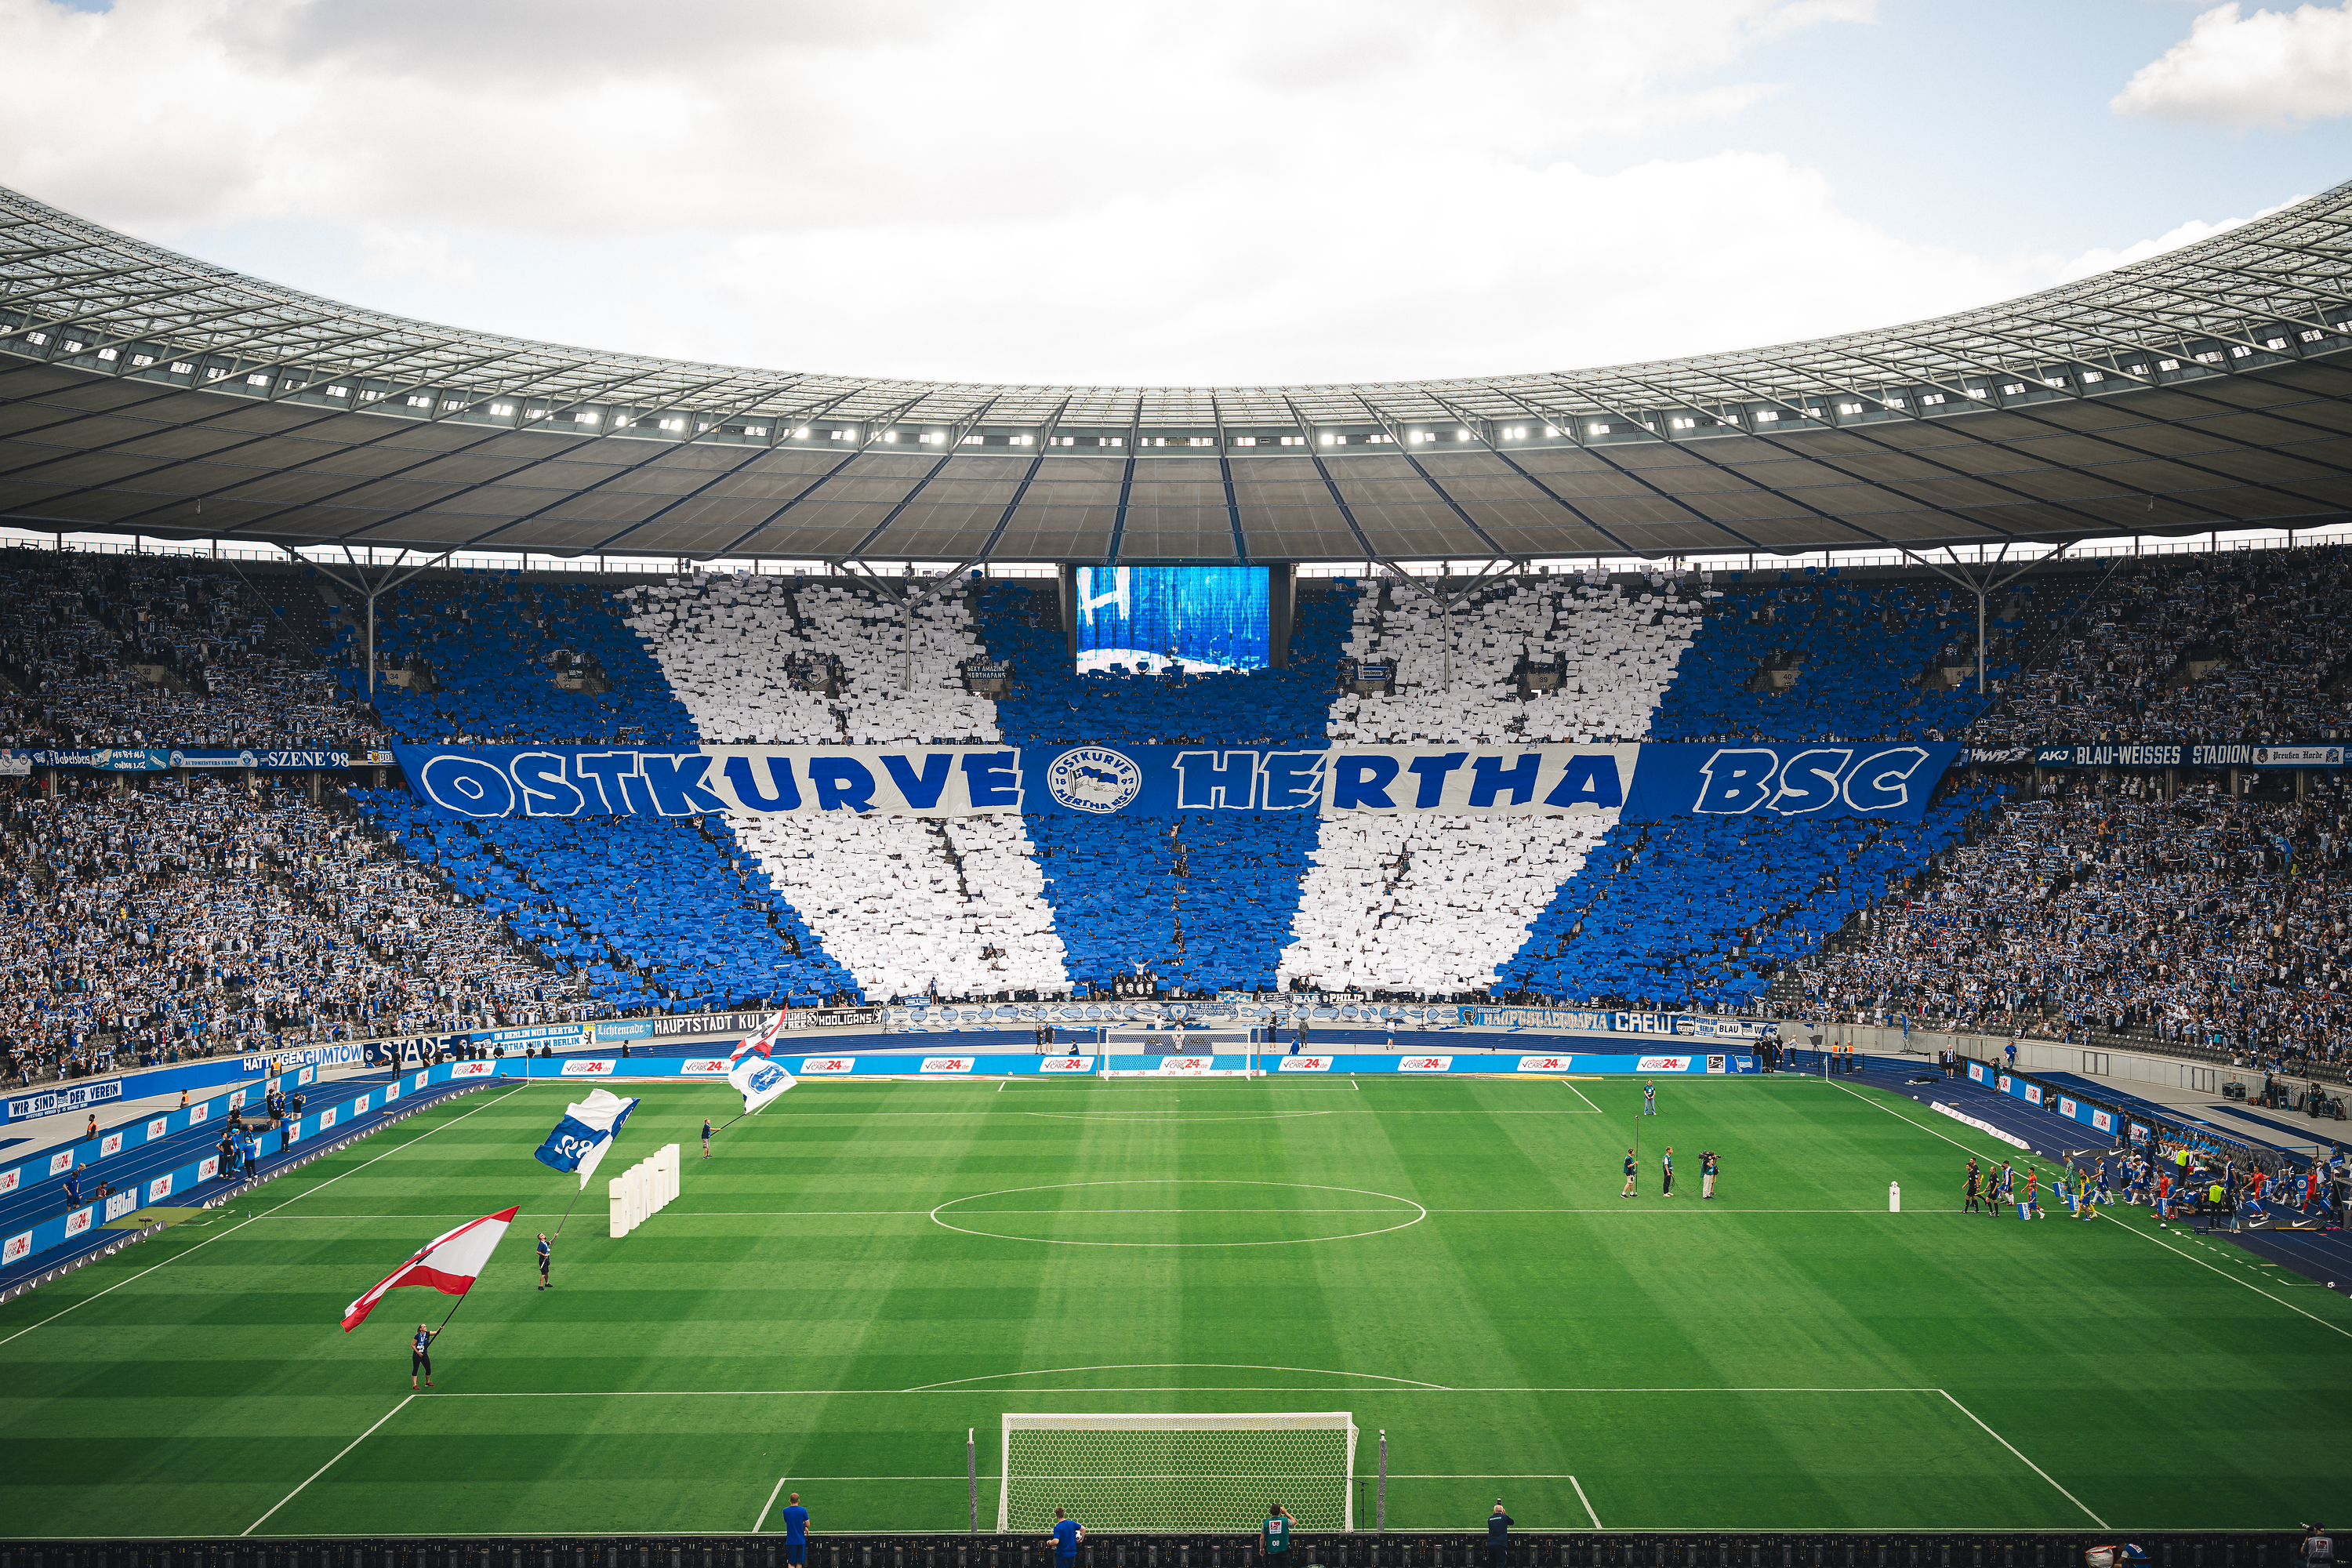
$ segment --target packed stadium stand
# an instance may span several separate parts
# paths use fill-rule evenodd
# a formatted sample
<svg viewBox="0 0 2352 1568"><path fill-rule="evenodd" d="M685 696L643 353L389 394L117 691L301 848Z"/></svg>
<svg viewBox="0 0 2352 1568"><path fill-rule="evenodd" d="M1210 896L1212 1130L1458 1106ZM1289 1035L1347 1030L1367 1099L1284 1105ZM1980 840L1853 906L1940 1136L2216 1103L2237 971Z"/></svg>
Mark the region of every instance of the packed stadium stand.
<svg viewBox="0 0 2352 1568"><path fill-rule="evenodd" d="M173 1061L286 1038L327 1039L485 1027L581 1016L579 980L501 926L492 907L444 882L351 815L322 807L264 780L254 786L198 777L137 789L69 779L57 795L13 789L0 806L0 879L5 879L7 919L0 923L0 960L12 980L0 994L0 1030L16 1081L87 1075L110 1063Z"/></svg>
<svg viewBox="0 0 2352 1568"><path fill-rule="evenodd" d="M110 1053L188 1054L232 1042L843 996L1060 994L1144 972L1189 993L1292 984L1393 995L1514 994L2064 1031L2326 1062L2342 1053L2343 797L2318 774L2298 800L2280 774L2197 777L2181 801L2160 800L2148 773L2033 784L2022 766L1949 777L1919 826L1766 818L1622 823L1612 808L1526 820L1221 813L1206 817L512 819L465 824L425 813L389 770L383 788L339 780L315 805L284 783L189 780L8 785L9 958L40 981L12 994L5 1029L17 1076L88 1070ZM1328 741L1949 738L1990 747L2152 733L2272 740L2340 734L2348 563L2336 548L2071 563L1994 595L1985 696L1976 694L1974 603L1923 574L1781 572L1400 581L1388 574L1300 582L1283 664L1247 673L1077 672L1051 582L682 574L656 579L436 570L379 598L377 689L363 701L358 605L314 574L189 559L12 551L0 560L0 668L10 745L314 743L371 748L406 739L702 743L1318 744ZM969 689L982 668L1008 681L996 699Z"/></svg>

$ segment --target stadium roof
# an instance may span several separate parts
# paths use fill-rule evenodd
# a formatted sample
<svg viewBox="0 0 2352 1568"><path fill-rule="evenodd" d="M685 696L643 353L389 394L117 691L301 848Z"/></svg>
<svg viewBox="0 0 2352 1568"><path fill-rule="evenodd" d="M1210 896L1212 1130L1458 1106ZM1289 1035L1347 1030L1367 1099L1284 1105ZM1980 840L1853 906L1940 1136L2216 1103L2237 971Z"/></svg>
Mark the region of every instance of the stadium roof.
<svg viewBox="0 0 2352 1568"><path fill-rule="evenodd" d="M0 520L35 529L329 545L824 560L1009 561L1457 560L1992 543L2222 528L2318 526L2352 514L2352 184L2192 247L2042 294L1927 321L1757 350L1569 372L1385 384L1217 388L994 385L765 371L589 351L425 323L342 305L184 258L0 189Z"/></svg>

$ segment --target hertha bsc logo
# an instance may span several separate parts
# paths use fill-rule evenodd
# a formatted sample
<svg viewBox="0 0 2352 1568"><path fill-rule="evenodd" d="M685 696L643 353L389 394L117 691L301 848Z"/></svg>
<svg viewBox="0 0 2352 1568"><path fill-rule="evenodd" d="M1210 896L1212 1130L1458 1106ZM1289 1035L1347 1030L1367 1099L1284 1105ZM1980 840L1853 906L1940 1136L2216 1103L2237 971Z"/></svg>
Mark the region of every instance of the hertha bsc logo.
<svg viewBox="0 0 2352 1568"><path fill-rule="evenodd" d="M1142 776L1139 765L1121 752L1100 747L1077 747L1061 753L1049 766L1046 783L1051 798L1070 810L1100 815L1115 814L1133 802L1140 791Z"/></svg>

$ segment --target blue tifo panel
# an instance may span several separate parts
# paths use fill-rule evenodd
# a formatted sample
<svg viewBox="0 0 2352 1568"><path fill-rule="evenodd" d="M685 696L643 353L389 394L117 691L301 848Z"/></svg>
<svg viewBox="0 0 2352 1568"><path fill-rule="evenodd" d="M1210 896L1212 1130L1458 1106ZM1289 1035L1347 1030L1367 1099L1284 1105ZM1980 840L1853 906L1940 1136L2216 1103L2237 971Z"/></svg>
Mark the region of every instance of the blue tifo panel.
<svg viewBox="0 0 2352 1568"><path fill-rule="evenodd" d="M1949 588L1908 584L1849 585L1834 579L1812 578L1734 595L1735 612L1703 622L1650 722L1650 738L1661 741L1747 738L1784 742L1827 735L1919 739L1950 737L1983 713L1992 700L1968 689L1922 690L1916 683L1931 661L1957 637L1975 633L1974 604L1958 605ZM1766 659L1776 655L1799 660L1801 672L1791 690L1758 692L1746 689ZM1990 681L2014 675L2015 666L1991 663L1985 673ZM2014 632L2018 623L1994 620L1989 629Z"/></svg>
<svg viewBox="0 0 2352 1568"><path fill-rule="evenodd" d="M1986 791L1955 791L1911 821L1789 818L1766 812L1621 824L1532 921L1527 945L1500 972L1501 987L1570 997L1622 995L1685 999L1694 1005L1746 1001L1763 994L1773 969L1800 954L1885 893L1887 878L1907 874L1958 841L1969 814L1991 796Z"/></svg>
<svg viewBox="0 0 2352 1568"><path fill-rule="evenodd" d="M386 726L398 735L423 741L468 735L499 740L576 742L629 736L641 741L691 745L700 738L643 641L625 624L618 597L593 587L556 587L486 574L456 582L438 577L405 585L378 599L377 644L379 662L396 665L413 654L431 663L440 690L427 694L379 680L372 700ZM600 695L557 689L547 659L561 649L603 668L614 689ZM328 653L349 657L357 647L358 631L346 626ZM364 671L346 671L341 678L351 696L362 695Z"/></svg>
<svg viewBox="0 0 2352 1568"><path fill-rule="evenodd" d="M1687 816L1860 816L1916 822L1960 747L1946 742L1510 747L1314 745L1275 749L1044 743L1000 747L394 747L415 795L439 816L468 819L856 814L964 816L994 813L1084 816L1438 815L1540 815L1565 810L1621 808L1629 821Z"/></svg>
<svg viewBox="0 0 2352 1568"><path fill-rule="evenodd" d="M461 893L503 916L518 935L568 965L587 971L592 995L616 1007L716 1008L795 993L856 991L856 983L774 889L755 858L743 853L724 821L687 821L654 816L579 820L526 817L478 822L451 820L404 791L352 791L352 798L420 859L441 868ZM615 964L615 958L633 962L635 973Z"/></svg>
<svg viewBox="0 0 2352 1568"><path fill-rule="evenodd" d="M1312 812L1265 812L1253 757L1247 801L1228 791L1213 823L1176 823L1135 812L1136 799L1110 814L1030 805L1027 825L1073 978L1100 982L1145 967L1192 989L1272 987L1296 912L1301 882L1320 829ZM996 707L1003 740L1023 752L1055 758L1083 744L1109 740L1123 751L1153 744L1188 751L1213 740L1222 745L1310 749L1323 734L1353 605L1351 593L1299 595L1285 667L1241 674L1215 674L1176 680L1120 673L1082 674L1070 666L1049 595L1003 584L975 596L975 624L992 658L1015 661L1025 693Z"/></svg>
<svg viewBox="0 0 2352 1568"><path fill-rule="evenodd" d="M1424 1076L1495 1076L1586 1074L1698 1075L1758 1072L1756 1057L1724 1051L1661 1050L1653 1054L1448 1052L1291 1056L1271 1049L1255 1054L1222 1053L1193 1056L984 1054L776 1054L772 1061L805 1081L844 1077L954 1078L1116 1074L1155 1077L1238 1076L1244 1073ZM509 1078L705 1079L725 1093L726 1058L717 1055L704 1058L540 1058L467 1064Z"/></svg>

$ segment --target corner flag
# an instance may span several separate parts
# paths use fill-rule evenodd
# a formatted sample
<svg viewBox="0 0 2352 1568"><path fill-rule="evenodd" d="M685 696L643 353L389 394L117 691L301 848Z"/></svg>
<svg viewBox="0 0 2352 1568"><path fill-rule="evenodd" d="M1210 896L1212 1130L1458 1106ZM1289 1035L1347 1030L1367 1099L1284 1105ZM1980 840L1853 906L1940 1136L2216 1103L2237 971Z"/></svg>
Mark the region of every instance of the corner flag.
<svg viewBox="0 0 2352 1568"><path fill-rule="evenodd" d="M567 1106L567 1113L534 1152L534 1158L560 1172L577 1171L583 1189L639 1100L620 1098L598 1087L583 1101Z"/></svg>
<svg viewBox="0 0 2352 1568"><path fill-rule="evenodd" d="M519 1205L469 1222L438 1237L347 1307L341 1322L346 1333L362 1324L389 1289L409 1286L427 1287L449 1295L463 1296L487 1267L490 1257L518 1212Z"/></svg>

